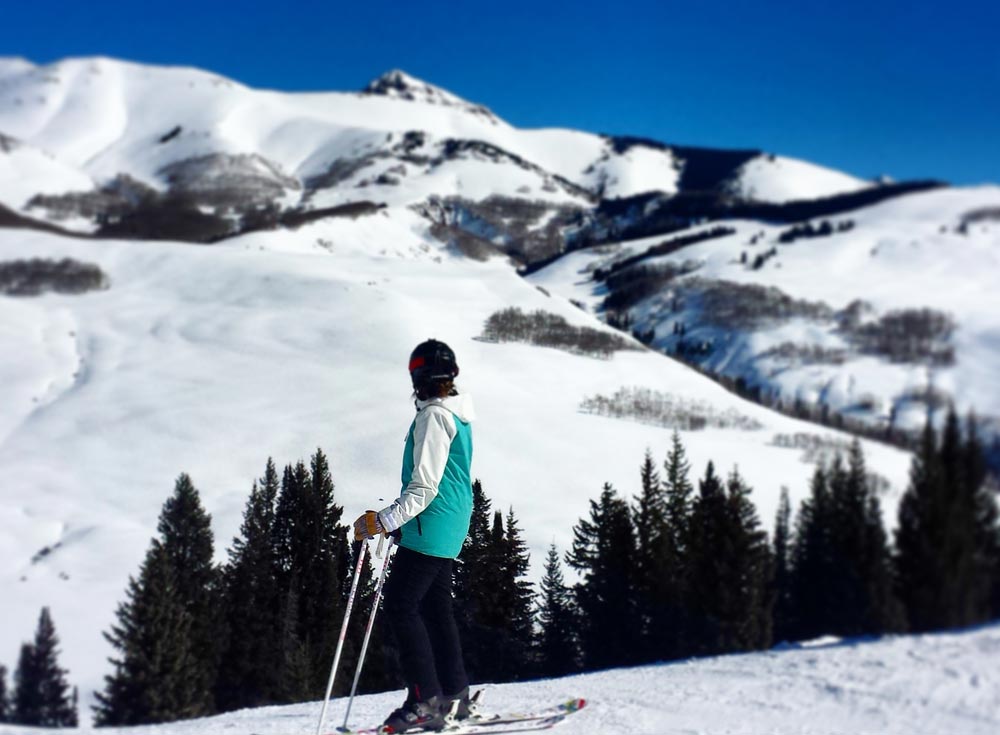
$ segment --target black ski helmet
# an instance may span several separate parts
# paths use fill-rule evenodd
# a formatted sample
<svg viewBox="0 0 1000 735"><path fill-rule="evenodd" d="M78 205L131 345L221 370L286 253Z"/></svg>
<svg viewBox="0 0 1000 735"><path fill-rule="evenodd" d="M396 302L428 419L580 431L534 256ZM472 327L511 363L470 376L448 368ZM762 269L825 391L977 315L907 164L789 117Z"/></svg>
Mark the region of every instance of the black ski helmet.
<svg viewBox="0 0 1000 735"><path fill-rule="evenodd" d="M409 364L409 370L414 387L432 383L452 380L459 374L459 370L454 353L447 344L430 338L416 347L411 354Z"/></svg>

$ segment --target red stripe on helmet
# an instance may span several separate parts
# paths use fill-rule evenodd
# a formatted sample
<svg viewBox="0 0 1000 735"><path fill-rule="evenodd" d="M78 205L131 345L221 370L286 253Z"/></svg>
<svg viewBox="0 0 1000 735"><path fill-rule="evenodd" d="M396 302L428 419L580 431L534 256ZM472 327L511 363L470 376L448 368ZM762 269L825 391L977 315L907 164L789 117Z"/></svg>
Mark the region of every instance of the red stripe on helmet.
<svg viewBox="0 0 1000 735"><path fill-rule="evenodd" d="M409 371L411 372L418 368L425 366L425 359L422 355L412 358L409 364Z"/></svg>

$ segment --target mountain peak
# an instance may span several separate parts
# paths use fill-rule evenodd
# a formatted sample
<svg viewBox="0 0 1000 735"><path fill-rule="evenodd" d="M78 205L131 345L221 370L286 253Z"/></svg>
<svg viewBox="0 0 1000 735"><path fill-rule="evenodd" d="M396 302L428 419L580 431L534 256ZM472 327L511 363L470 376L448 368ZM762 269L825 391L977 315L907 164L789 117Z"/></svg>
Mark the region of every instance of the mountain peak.
<svg viewBox="0 0 1000 735"><path fill-rule="evenodd" d="M397 99L456 108L487 117L493 122L497 122L495 115L486 107L465 100L441 88L410 75L398 68L386 72L372 81L362 90L362 94L383 96Z"/></svg>

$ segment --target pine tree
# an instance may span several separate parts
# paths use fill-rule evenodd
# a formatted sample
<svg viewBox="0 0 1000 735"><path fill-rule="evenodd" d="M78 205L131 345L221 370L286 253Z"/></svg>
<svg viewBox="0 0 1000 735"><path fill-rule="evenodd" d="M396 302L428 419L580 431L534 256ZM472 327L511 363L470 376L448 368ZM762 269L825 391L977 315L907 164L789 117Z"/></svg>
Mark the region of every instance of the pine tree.
<svg viewBox="0 0 1000 735"><path fill-rule="evenodd" d="M531 668L530 656L533 633L533 586L526 578L530 565L530 556L519 527L512 506L508 511L502 537L499 542L502 558L503 579L501 605L506 617L503 627L505 635L509 641L510 663L504 677L507 681L522 679Z"/></svg>
<svg viewBox="0 0 1000 735"><path fill-rule="evenodd" d="M280 636L278 570L273 541L275 504L279 486L279 478L273 461L269 458L263 478L254 482L245 510L239 536L235 538L229 551L229 562L224 571L224 605L228 638L220 664L216 695L218 706L223 711L266 704L278 701L279 684L275 675L275 662L278 658Z"/></svg>
<svg viewBox="0 0 1000 735"><path fill-rule="evenodd" d="M47 727L77 727L77 714L75 704L65 677L66 671L58 665L58 638L48 607L42 607L33 643L23 645L15 677L17 684L13 702L12 721L19 724Z"/></svg>
<svg viewBox="0 0 1000 735"><path fill-rule="evenodd" d="M318 448L311 458L310 468L312 504L316 510L314 532L316 539L315 554L306 574L308 600L312 602L311 609L304 610L303 623L315 642L315 655L313 661L313 681L317 694L323 692L328 677L329 663L333 658L339 631L335 621L342 620L350 578L350 552L348 540L348 527L342 523L343 507L335 503L335 489L328 462L323 452Z"/></svg>
<svg viewBox="0 0 1000 735"><path fill-rule="evenodd" d="M549 549L543 576L540 583L540 599L537 612L538 630L536 641L536 670L539 675L549 677L563 676L579 670L579 652L576 632L577 622L571 592L565 584L559 556L554 542Z"/></svg>
<svg viewBox="0 0 1000 735"><path fill-rule="evenodd" d="M948 413L939 446L930 422L926 425L920 449L912 462L910 484L901 502L896 537L896 586L911 628L916 632L974 624L988 620L992 612L990 598L997 531L996 508L987 488L974 422L970 421L967 440L963 443L956 413L953 408Z"/></svg>
<svg viewBox="0 0 1000 735"><path fill-rule="evenodd" d="M734 469L724 489L710 461L699 487L699 495L694 504L691 521L690 604L693 621L693 639L700 653L711 654L729 651L751 650L769 645L771 638L770 620L771 610L768 593L770 564L766 535L760 530L755 508L749 498L750 489Z"/></svg>
<svg viewBox="0 0 1000 735"><path fill-rule="evenodd" d="M577 607L580 611L582 648L586 666L591 669L631 664L641 660L641 622L636 598L634 529L628 505L609 484L605 484L598 501L591 500L589 519L581 519L573 529L574 537L572 547L566 557L567 564L581 572L582 580L574 589Z"/></svg>
<svg viewBox="0 0 1000 735"><path fill-rule="evenodd" d="M842 537L848 562L859 582L857 617L853 629L843 628L841 634L876 634L899 629L902 625L902 609L894 593L892 574L892 559L878 498L870 482L859 440L855 439L849 449L845 494L848 500L845 506L848 511L842 523L846 530Z"/></svg>
<svg viewBox="0 0 1000 735"><path fill-rule="evenodd" d="M778 641L789 640L792 632L791 557L790 517L791 513L788 488L783 486L776 515L773 543L774 572L773 576L774 602L774 638Z"/></svg>
<svg viewBox="0 0 1000 735"><path fill-rule="evenodd" d="M297 701L302 698L322 695L339 632L334 621L342 619L344 607L344 591L349 582L350 551L347 542L347 527L340 523L344 509L334 502L334 486L325 455L318 449L308 467L303 461L285 468L275 511L273 533L280 603L281 647L279 678L283 683L285 701Z"/></svg>
<svg viewBox="0 0 1000 735"><path fill-rule="evenodd" d="M477 580L486 565L483 558L488 554L491 535L491 501L486 495L480 480L476 479L473 483L473 506L468 534L466 538L455 570L454 591L455 598L463 613L474 615L479 611L474 610L476 592L482 588Z"/></svg>
<svg viewBox="0 0 1000 735"><path fill-rule="evenodd" d="M653 628L657 634L652 643L653 659L672 659L690 655L693 651L689 633L690 617L688 613L689 604L688 569L690 562L690 533L693 487L689 478L690 467L679 433L675 430L672 435L671 447L664 464L665 533L661 535L656 554L660 571L654 589L654 605Z"/></svg>
<svg viewBox="0 0 1000 735"><path fill-rule="evenodd" d="M181 474L176 481L173 495L164 504L158 525L163 551L174 570L178 596L190 617L191 654L194 658L196 667L194 684L199 698L198 714L208 714L214 711L213 689L217 677L223 622L221 614L220 574L213 562L213 534L211 530L211 517L203 508L198 491L187 474Z"/></svg>
<svg viewBox="0 0 1000 735"><path fill-rule="evenodd" d="M299 588L296 571L290 574L288 587L284 590L280 615L281 625L279 641L279 656L276 662L280 687L278 694L279 701L288 702L298 702L308 700L312 690L312 674L308 648L300 633Z"/></svg>
<svg viewBox="0 0 1000 735"><path fill-rule="evenodd" d="M11 712L10 707L10 699L7 686L7 670L5 666L0 665L0 723L5 723L10 721Z"/></svg>
<svg viewBox="0 0 1000 735"><path fill-rule="evenodd" d="M797 515L792 553L792 575L791 586L793 631L791 637L795 639L811 638L823 634L832 624L830 611L836 609L837 602L826 582L831 576L836 574L835 563L831 556L830 528L831 520L831 503L826 469L821 465L816 468L812 479L810 495L801 505Z"/></svg>
<svg viewBox="0 0 1000 735"><path fill-rule="evenodd" d="M642 623L642 634L646 642L644 649L652 653L656 649L662 633L658 604L663 580L667 572L664 568L666 547L669 542L665 537L668 533L666 517L666 500L651 452L647 449L640 471L641 492L634 500L633 514L636 531L636 541L635 572L637 580L637 602Z"/></svg>
<svg viewBox="0 0 1000 735"><path fill-rule="evenodd" d="M984 450L980 440L975 417L969 414L966 424L966 438L962 453L965 484L962 495L970 497L973 508L973 522L975 530L975 547L977 576L983 588L981 603L986 619L1000 619L1000 518L998 514L997 489L988 473Z"/></svg>
<svg viewBox="0 0 1000 735"><path fill-rule="evenodd" d="M105 690L97 694L98 704L95 708L95 722L99 725L132 725L172 721L204 714L204 694L197 691L200 671L198 661L192 652L191 616L180 594L175 569L161 542L154 539L137 578L129 579L126 602L120 604L116 612L117 622L105 636L118 653L118 657L110 659L114 669L112 674L105 677Z"/></svg>
<svg viewBox="0 0 1000 735"><path fill-rule="evenodd" d="M814 579L801 581L823 588L809 614L802 610L800 621L806 635L831 634L850 636L881 633L896 626L897 606L892 592L891 559L877 498L870 486L860 442L856 440L851 445L846 468L839 454L825 472L826 502L816 504L809 519L813 523L811 552L815 558L805 560L804 565L813 564Z"/></svg>
<svg viewBox="0 0 1000 735"><path fill-rule="evenodd" d="M454 587L455 615L462 642L467 672L471 679L483 681L497 678L495 653L502 644L491 624L490 616L495 608L500 578L493 541L492 503L486 494L481 481L477 479L473 483L473 506L469 531L456 566Z"/></svg>

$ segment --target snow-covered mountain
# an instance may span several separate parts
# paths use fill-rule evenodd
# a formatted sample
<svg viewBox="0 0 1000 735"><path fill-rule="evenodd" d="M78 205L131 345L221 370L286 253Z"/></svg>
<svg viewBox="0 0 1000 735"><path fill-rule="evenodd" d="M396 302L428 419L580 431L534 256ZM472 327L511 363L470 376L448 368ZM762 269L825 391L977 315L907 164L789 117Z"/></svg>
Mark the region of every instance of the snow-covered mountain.
<svg viewBox="0 0 1000 735"><path fill-rule="evenodd" d="M777 212L775 222L787 221L802 196L835 211L901 193L809 164L751 151L715 151L565 130L518 130L481 106L394 71L359 93L290 94L252 89L201 70L144 66L95 57L39 66L15 58L0 61L0 471L5 479L0 501L1 662L11 667L43 604L51 607L72 677L87 701L107 670L104 630L154 531L157 515L179 472L190 473L212 517L219 559L236 531L246 496L269 455L282 465L324 448L348 517L396 495L402 436L412 414L405 364L412 345L431 336L450 342L458 354L464 386L478 403L475 470L498 509L515 508L538 567L550 542L567 549L573 527L606 480L631 496L646 448L663 458L672 426L680 425L696 474L713 458L723 473L738 464L768 525L783 484L801 500L819 449L844 446L845 434L783 416L735 396L705 376L627 337L628 348L603 357L482 338L486 318L501 309L544 310L575 326L620 335L585 308L603 295L589 272L606 261L705 228L706 211ZM697 262L702 279L766 283L841 310L853 298L873 299L873 314L916 302L955 312L957 398L970 402L977 386L993 403L997 340L990 279L996 271L990 217L955 219L996 206L996 188L905 195L853 215L855 230L826 239L801 239L757 270L739 266L741 243L762 231L757 250L791 225L727 222L737 233L693 246L680 260ZM864 442L890 524L906 481L909 455L882 443ZM528 264L563 255L528 282L498 250ZM965 273L974 285L957 296L924 300L939 278L960 290ZM823 377L809 370L778 372L790 392ZM657 409L640 421L608 415L637 400ZM835 340L834 326L823 321L789 335ZM881 362L877 389L895 390L898 365ZM632 318L654 327L655 303L641 302ZM903 274L881 302L867 290ZM620 243L622 232L658 235L654 240ZM740 358L747 372L757 364L757 350ZM733 330L733 343L758 337Z"/></svg>
<svg viewBox="0 0 1000 735"><path fill-rule="evenodd" d="M719 376L741 382L742 388L766 403L792 409L796 404L890 433L920 430L929 412L953 402L962 412L973 410L993 437L1000 431L999 351L1000 277L1000 186L986 186L964 189L942 189L911 194L829 218L815 218L790 226L736 218L662 236L581 249L529 277L534 283L628 322L652 347L678 355Z"/></svg>
<svg viewBox="0 0 1000 735"><path fill-rule="evenodd" d="M18 59L0 62L0 129L20 157L0 164L23 179L0 191L0 204L81 231L92 231L126 214L145 196L170 195L232 220L268 204L309 211L364 199L395 205L421 205L431 199L448 201L461 217L464 203L535 204L522 226L530 231L543 229L549 220L585 211L601 198L620 198L648 192L674 193L708 182L719 193L762 201L783 201L792 196L826 196L872 187L871 183L805 163L749 151L706 157L704 150L673 147L642 139L613 138L567 130L519 130L485 108L395 70L370 83L362 93L289 94L256 90L200 70L144 66L88 57L39 67ZM62 191L32 183L31 177L53 181L58 169ZM484 226L502 227L503 215L485 218Z"/></svg>

